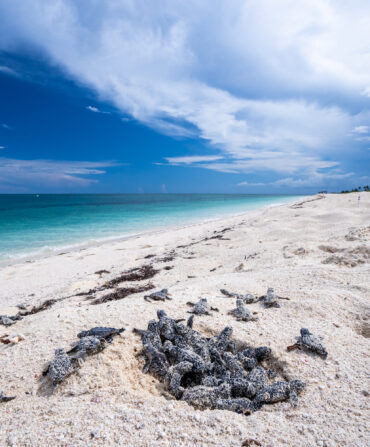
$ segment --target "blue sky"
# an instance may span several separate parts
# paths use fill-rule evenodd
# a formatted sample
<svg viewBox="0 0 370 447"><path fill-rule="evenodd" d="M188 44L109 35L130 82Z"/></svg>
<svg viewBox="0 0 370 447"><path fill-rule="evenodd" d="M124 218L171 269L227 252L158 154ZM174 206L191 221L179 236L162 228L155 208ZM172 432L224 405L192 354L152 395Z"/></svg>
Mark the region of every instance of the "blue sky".
<svg viewBox="0 0 370 447"><path fill-rule="evenodd" d="M262 1L242 0L163 0L156 2L121 0L98 1L94 0L25 0L18 2L3 0L0 4L0 192L159 192L310 193L323 189L336 190L370 183L370 6L366 0L343 1L313 0L305 4L291 0Z"/></svg>

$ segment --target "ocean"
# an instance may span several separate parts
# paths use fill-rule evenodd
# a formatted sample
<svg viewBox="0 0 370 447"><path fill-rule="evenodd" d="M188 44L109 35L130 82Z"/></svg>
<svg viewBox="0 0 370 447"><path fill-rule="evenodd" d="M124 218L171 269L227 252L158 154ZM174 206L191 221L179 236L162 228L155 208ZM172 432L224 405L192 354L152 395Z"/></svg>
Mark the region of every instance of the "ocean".
<svg viewBox="0 0 370 447"><path fill-rule="evenodd" d="M156 230L219 218L228 215L238 214L261 207L292 201L299 196L285 195L216 194L44 194L34 195L0 195L0 261L9 261L52 253L134 235L148 231Z"/></svg>

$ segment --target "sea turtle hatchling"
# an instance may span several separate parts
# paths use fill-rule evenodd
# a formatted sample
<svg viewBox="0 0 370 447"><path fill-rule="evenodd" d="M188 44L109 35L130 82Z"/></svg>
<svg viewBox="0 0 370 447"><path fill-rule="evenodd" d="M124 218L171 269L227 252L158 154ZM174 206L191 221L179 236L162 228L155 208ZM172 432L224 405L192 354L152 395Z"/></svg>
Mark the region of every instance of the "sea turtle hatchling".
<svg viewBox="0 0 370 447"><path fill-rule="evenodd" d="M67 354L75 354L75 357L83 358L89 355L95 354L103 350L106 346L106 342L104 338L100 339L94 336L87 336L82 338L76 343L74 347L67 352Z"/></svg>
<svg viewBox="0 0 370 447"><path fill-rule="evenodd" d="M230 292L225 289L221 289L220 292L224 295L230 297L237 298L235 299L240 299L246 304L250 304L258 302L261 299L255 295L248 293L244 295L242 294L234 293Z"/></svg>
<svg viewBox="0 0 370 447"><path fill-rule="evenodd" d="M237 299L236 302L236 308L228 312L229 315L233 315L238 321L246 321L244 322L251 321L256 321L259 319L257 318L252 316L251 312L244 306L242 299Z"/></svg>
<svg viewBox="0 0 370 447"><path fill-rule="evenodd" d="M145 345L150 344L157 349L161 351L163 347L161 339L159 334L158 323L154 320L150 320L148 324L147 330L143 330L135 328L133 330L134 333L141 335L142 339L142 344Z"/></svg>
<svg viewBox="0 0 370 447"><path fill-rule="evenodd" d="M222 354L226 351L230 351L234 354L236 352L235 341L231 340L231 336L233 331L232 327L227 326L218 334L214 336L209 339L208 344L210 349L215 349Z"/></svg>
<svg viewBox="0 0 370 447"><path fill-rule="evenodd" d="M168 289L165 288L161 290L144 296L144 299L149 302L155 301L159 301L172 300L169 293L168 294Z"/></svg>
<svg viewBox="0 0 370 447"><path fill-rule="evenodd" d="M79 367L79 363L77 362L67 354L63 348L59 348L55 350L55 357L50 363L47 369L43 373L44 376L48 375L54 386L55 387L60 383L64 381L64 379L74 372Z"/></svg>
<svg viewBox="0 0 370 447"><path fill-rule="evenodd" d="M293 407L297 407L298 400L297 396L302 392L306 385L305 382L296 379L289 382L283 381L279 382L275 382L271 384L266 386L261 390L259 391L254 400L254 404L256 409L260 408L264 404L269 404L284 401L289 399Z"/></svg>
<svg viewBox="0 0 370 447"><path fill-rule="evenodd" d="M180 399L184 391L184 387L181 386L181 381L184 375L191 372L193 368L193 364L190 362L184 361L179 363L172 367L166 378L166 382L168 383L168 387L170 391L176 398L176 399Z"/></svg>
<svg viewBox="0 0 370 447"><path fill-rule="evenodd" d="M7 326L9 326L15 324L17 320L22 320L22 317L18 315L13 316L1 315L0 316L0 325Z"/></svg>
<svg viewBox="0 0 370 447"><path fill-rule="evenodd" d="M310 332L307 328L301 328L300 332L301 336L297 337L297 342L293 345L287 348L289 351L295 349L302 349L310 351L316 353L325 359L327 358L328 353L326 349L322 343L322 336L316 336Z"/></svg>
<svg viewBox="0 0 370 447"><path fill-rule="evenodd" d="M99 339L104 339L110 343L112 340L113 336L121 333L126 330L123 328L118 329L109 327L95 327L86 331L82 331L76 335L80 339L87 336L91 336L95 337Z"/></svg>
<svg viewBox="0 0 370 447"><path fill-rule="evenodd" d="M143 345L143 352L146 358L145 364L143 368L143 372L145 375L148 371L154 376L158 378L163 380L167 376L169 369L169 364L165 354L157 349L151 344Z"/></svg>
<svg viewBox="0 0 370 447"><path fill-rule="evenodd" d="M276 295L273 288L269 287L266 294L259 297L259 299L265 307L269 308L271 307L275 307L279 309L280 305L277 301L282 299L286 300L289 300L289 298Z"/></svg>
<svg viewBox="0 0 370 447"><path fill-rule="evenodd" d="M189 306L193 306L193 308L190 312L189 310L188 313L192 313L196 315L211 315L211 311L218 311L218 309L210 306L209 305L206 298L201 298L197 303L187 302L186 304Z"/></svg>
<svg viewBox="0 0 370 447"><path fill-rule="evenodd" d="M50 363L46 370L43 371L43 376L48 376L55 387L62 382L71 374L78 370L82 364L82 360L88 355L96 354L104 349L112 340L113 336L121 333L125 329L121 328L121 329L98 327L96 327L89 330L80 332L78 335L79 341L67 352L62 348L55 349L55 357Z"/></svg>
<svg viewBox="0 0 370 447"><path fill-rule="evenodd" d="M201 385L185 389L182 395L181 399L196 408L201 409L211 408L212 409L216 408L216 401L219 399L230 399L230 384L224 383L216 387L208 387Z"/></svg>
<svg viewBox="0 0 370 447"><path fill-rule="evenodd" d="M176 334L176 321L168 317L167 313L163 310L158 310L157 312L157 316L159 320L158 323L158 331L161 337L168 340L172 340L175 338Z"/></svg>

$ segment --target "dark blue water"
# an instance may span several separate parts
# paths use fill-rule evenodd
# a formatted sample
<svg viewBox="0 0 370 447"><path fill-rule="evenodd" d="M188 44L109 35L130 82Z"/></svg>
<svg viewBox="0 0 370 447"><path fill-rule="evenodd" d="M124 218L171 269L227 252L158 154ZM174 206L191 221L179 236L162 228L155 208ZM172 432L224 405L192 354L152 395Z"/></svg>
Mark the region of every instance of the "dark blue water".
<svg viewBox="0 0 370 447"><path fill-rule="evenodd" d="M119 237L127 236L150 230L185 224L221 217L226 214L235 214L268 205L292 201L298 196L276 195L252 195L242 194L238 195L220 194L72 194L46 195L0 195L0 259L4 260L50 252Z"/></svg>

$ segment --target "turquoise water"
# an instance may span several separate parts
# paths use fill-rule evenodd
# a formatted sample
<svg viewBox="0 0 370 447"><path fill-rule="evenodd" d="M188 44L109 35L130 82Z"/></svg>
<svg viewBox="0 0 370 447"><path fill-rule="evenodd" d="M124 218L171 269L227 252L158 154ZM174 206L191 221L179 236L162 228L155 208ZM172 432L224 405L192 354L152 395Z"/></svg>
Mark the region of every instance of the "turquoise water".
<svg viewBox="0 0 370 447"><path fill-rule="evenodd" d="M226 214L236 214L267 205L292 201L298 196L276 195L252 195L242 194L238 195L218 194L64 194L56 195L43 194L39 195L0 195L0 261L49 253L82 245L136 234L150 230L156 230L167 227L187 224L220 217Z"/></svg>

